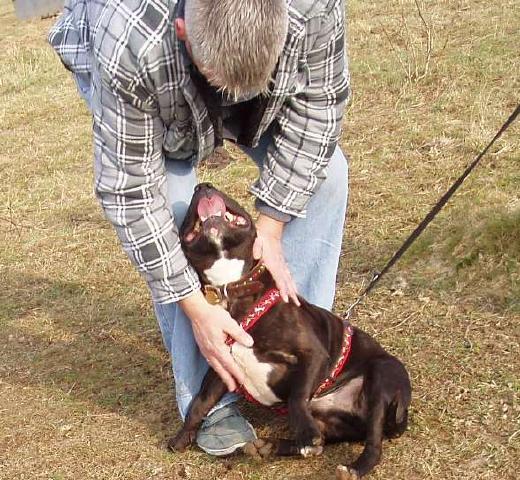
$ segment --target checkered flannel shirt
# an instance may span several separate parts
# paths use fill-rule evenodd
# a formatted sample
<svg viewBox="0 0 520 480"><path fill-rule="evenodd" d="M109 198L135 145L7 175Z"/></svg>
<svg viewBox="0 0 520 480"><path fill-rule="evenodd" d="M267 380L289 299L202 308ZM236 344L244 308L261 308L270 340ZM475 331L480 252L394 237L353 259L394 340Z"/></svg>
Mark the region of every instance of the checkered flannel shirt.
<svg viewBox="0 0 520 480"><path fill-rule="evenodd" d="M93 113L95 190L106 215L115 227L124 249L147 281L155 302L166 303L183 299L200 287L198 278L182 254L177 230L168 205L164 158L196 162L212 153L214 146L213 128L205 106L190 77L182 44L176 36L174 22L178 1L172 0L67 0L64 11L50 32L49 41L76 80L81 93L87 100ZM269 149L263 170L250 191L267 205L292 216L304 217L307 202L326 176L326 167L338 141L344 108L350 92L344 41L345 6L343 0L288 0L289 24L287 40L274 75L267 106L253 140L253 146L272 123L276 123L273 146Z"/></svg>

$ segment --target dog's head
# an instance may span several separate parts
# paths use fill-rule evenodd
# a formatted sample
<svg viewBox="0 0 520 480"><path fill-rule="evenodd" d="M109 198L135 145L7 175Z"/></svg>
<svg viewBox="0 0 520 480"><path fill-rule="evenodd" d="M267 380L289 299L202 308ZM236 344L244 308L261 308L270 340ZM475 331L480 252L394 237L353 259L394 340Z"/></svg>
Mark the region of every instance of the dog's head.
<svg viewBox="0 0 520 480"><path fill-rule="evenodd" d="M253 267L254 261L252 251L253 244L256 237L256 230L251 217L238 203L208 183L197 185L187 213L180 231L181 245L187 258L205 284L221 285L238 280Z"/></svg>

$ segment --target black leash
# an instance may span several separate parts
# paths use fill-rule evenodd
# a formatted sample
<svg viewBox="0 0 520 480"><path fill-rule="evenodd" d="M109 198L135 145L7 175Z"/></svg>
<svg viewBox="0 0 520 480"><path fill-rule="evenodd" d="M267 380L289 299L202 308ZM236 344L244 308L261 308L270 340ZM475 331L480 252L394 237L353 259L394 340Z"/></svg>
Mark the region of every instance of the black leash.
<svg viewBox="0 0 520 480"><path fill-rule="evenodd" d="M509 127L516 119L520 112L520 104L519 104L494 137L485 148L473 161L465 170L449 189L439 200L421 222L409 236L398 250L394 254L381 271L374 274L370 282L358 298L348 309L344 315L344 319L350 319L353 310L369 293L377 284L383 276L393 266L425 229L454 194L466 178L477 165L495 142Z"/></svg>

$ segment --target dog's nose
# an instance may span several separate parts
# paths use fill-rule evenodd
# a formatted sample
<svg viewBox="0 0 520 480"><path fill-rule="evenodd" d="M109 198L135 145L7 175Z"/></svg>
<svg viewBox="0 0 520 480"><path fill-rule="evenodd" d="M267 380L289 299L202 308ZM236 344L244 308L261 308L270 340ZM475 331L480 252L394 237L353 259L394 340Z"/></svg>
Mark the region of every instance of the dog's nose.
<svg viewBox="0 0 520 480"><path fill-rule="evenodd" d="M207 182L203 183L201 183L195 186L194 191L197 192L202 188L209 189L213 188L213 186L211 183Z"/></svg>

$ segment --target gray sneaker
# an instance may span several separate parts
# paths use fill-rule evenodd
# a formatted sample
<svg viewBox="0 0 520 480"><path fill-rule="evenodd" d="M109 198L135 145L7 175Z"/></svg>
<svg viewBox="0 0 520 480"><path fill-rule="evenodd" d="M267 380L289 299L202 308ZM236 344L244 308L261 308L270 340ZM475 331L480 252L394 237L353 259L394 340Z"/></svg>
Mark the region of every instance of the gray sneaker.
<svg viewBox="0 0 520 480"><path fill-rule="evenodd" d="M235 405L231 404L218 409L205 419L197 434L196 440L199 447L208 454L216 456L222 456L229 455L249 442L251 442L257 438L254 430L250 423L245 420L240 413Z"/></svg>

